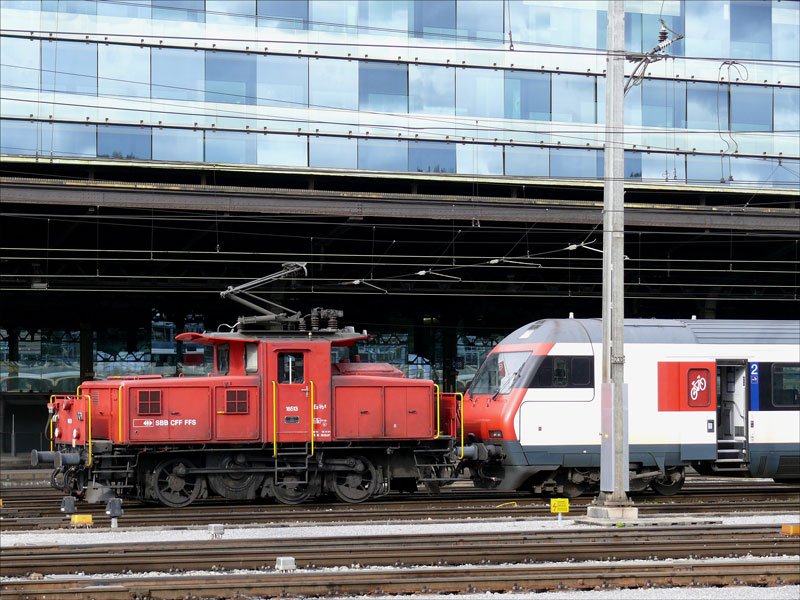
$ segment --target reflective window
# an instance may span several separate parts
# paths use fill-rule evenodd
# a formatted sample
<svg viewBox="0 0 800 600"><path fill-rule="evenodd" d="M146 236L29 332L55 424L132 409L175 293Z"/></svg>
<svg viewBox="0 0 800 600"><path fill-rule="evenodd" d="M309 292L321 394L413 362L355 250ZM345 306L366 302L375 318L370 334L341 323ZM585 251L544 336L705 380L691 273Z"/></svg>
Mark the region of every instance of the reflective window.
<svg viewBox="0 0 800 600"><path fill-rule="evenodd" d="M776 185L796 190L800 187L800 160L777 159L778 166L773 176Z"/></svg>
<svg viewBox="0 0 800 600"><path fill-rule="evenodd" d="M0 154L23 155L36 155L38 148L38 123L27 121L20 121L5 119L0 120Z"/></svg>
<svg viewBox="0 0 800 600"><path fill-rule="evenodd" d="M21 38L0 37L0 85L5 88L14 88L20 91L37 91L39 87L40 53L40 41ZM15 94L11 97L20 97Z"/></svg>
<svg viewBox="0 0 800 600"><path fill-rule="evenodd" d="M735 131L772 131L772 111L773 101L771 88L749 85L732 85L730 91L730 130Z"/></svg>
<svg viewBox="0 0 800 600"><path fill-rule="evenodd" d="M154 128L152 132L152 144L153 160L184 162L203 162L204 144L203 130L175 129Z"/></svg>
<svg viewBox="0 0 800 600"><path fill-rule="evenodd" d="M686 83L680 82L651 79L644 79L641 85L641 125L649 127L676 128L686 128Z"/></svg>
<svg viewBox="0 0 800 600"><path fill-rule="evenodd" d="M153 48L151 53L152 67L152 97L156 98L201 101L205 98L205 55L204 51Z"/></svg>
<svg viewBox="0 0 800 600"><path fill-rule="evenodd" d="M408 113L408 78L407 69L405 64L359 62L359 72L358 76L359 88L359 109L380 112Z"/></svg>
<svg viewBox="0 0 800 600"><path fill-rule="evenodd" d="M636 152L624 151L624 178L632 180L642 180L642 160L641 153Z"/></svg>
<svg viewBox="0 0 800 600"><path fill-rule="evenodd" d="M668 1L641 5L642 12L625 12L625 49L634 52L648 52L658 44L661 27L662 18L669 29L682 34L685 29L683 13L681 9L681 0L666 0ZM598 11L598 37L602 43L597 47L602 48L607 48L606 42L607 11ZM683 40L679 40L668 47L666 53L671 56L684 56ZM674 34L669 33L670 39L674 38ZM645 12L649 8L653 9L653 12Z"/></svg>
<svg viewBox="0 0 800 600"><path fill-rule="evenodd" d="M505 71L505 118L515 119L550 121L550 73L536 73L516 71Z"/></svg>
<svg viewBox="0 0 800 600"><path fill-rule="evenodd" d="M256 92L256 55L227 52L214 52L206 51L205 56L205 101L210 102L217 102L239 104L255 104Z"/></svg>
<svg viewBox="0 0 800 600"><path fill-rule="evenodd" d="M410 64L408 68L409 86L409 112L414 113L453 115L455 111L455 69L446 67Z"/></svg>
<svg viewBox="0 0 800 600"><path fill-rule="evenodd" d="M159 20L170 20L196 22L204 23L204 0L151 0L152 4L152 18Z"/></svg>
<svg viewBox="0 0 800 600"><path fill-rule="evenodd" d="M47 12L57 12L75 14L95 15L97 11L97 3L84 0L42 0L41 5L41 10Z"/></svg>
<svg viewBox="0 0 800 600"><path fill-rule="evenodd" d="M125 0L124 3L99 2L97 8L97 15L101 17L118 17L147 19L151 19L151 4L150 0Z"/></svg>
<svg viewBox="0 0 800 600"><path fill-rule="evenodd" d="M456 0L414 0L413 5L413 23L412 27L414 36L452 39L455 34L456 24Z"/></svg>
<svg viewBox="0 0 800 600"><path fill-rule="evenodd" d="M306 167L308 163L307 158L308 138L304 135L259 134L257 138L257 162L262 165L283 166L293 166Z"/></svg>
<svg viewBox="0 0 800 600"><path fill-rule="evenodd" d="M359 5L359 19L358 23L362 32L372 35L406 35L409 28L409 0L360 0Z"/></svg>
<svg viewBox="0 0 800 600"><path fill-rule="evenodd" d="M268 27L283 29L308 29L308 0L257 0L258 25Z"/></svg>
<svg viewBox="0 0 800 600"><path fill-rule="evenodd" d="M704 57L730 57L729 45L730 41L729 28L729 2L719 2L691 1L684 3L685 11L685 51L687 56Z"/></svg>
<svg viewBox="0 0 800 600"><path fill-rule="evenodd" d="M522 176L547 177L549 174L549 151L547 148L528 146L505 146L505 175Z"/></svg>
<svg viewBox="0 0 800 600"><path fill-rule="evenodd" d="M713 83L700 83L688 82L687 87L687 129L728 130L728 95L727 88Z"/></svg>
<svg viewBox="0 0 800 600"><path fill-rule="evenodd" d="M504 112L503 83L503 72L498 70L471 68L458 68L456 72L456 115L461 116L503 118Z"/></svg>
<svg viewBox="0 0 800 600"><path fill-rule="evenodd" d="M98 95L107 96L150 97L150 47L110 45L100 44L98 48Z"/></svg>
<svg viewBox="0 0 800 600"><path fill-rule="evenodd" d="M40 153L45 156L49 155L58 156L67 156L87 158L93 158L97 156L97 129L96 125L64 123L54 123L50 124L42 123L40 129Z"/></svg>
<svg viewBox="0 0 800 600"><path fill-rule="evenodd" d="M573 178L589 178L594 179L603 176L602 154L599 150L589 149L550 148L550 177Z"/></svg>
<svg viewBox="0 0 800 600"><path fill-rule="evenodd" d="M457 145L456 155L457 161L457 172L467 174L494 175L503 175L503 147L483 144L464 144L462 143Z"/></svg>
<svg viewBox="0 0 800 600"><path fill-rule="evenodd" d="M670 153L646 153L639 153L639 161L641 165L642 180L659 181L670 181L685 182L686 178L685 165L685 155ZM628 152L626 152L626 160L627 162Z"/></svg>
<svg viewBox="0 0 800 600"><path fill-rule="evenodd" d="M504 32L503 19L504 13L502 4L492 0L471 0L467 2L457 2L456 23L458 35L473 40L495 40L502 41Z"/></svg>
<svg viewBox="0 0 800 600"><path fill-rule="evenodd" d="M730 56L738 58L771 59L772 16L771 11L771 2L762 0L737 0L730 2Z"/></svg>
<svg viewBox="0 0 800 600"><path fill-rule="evenodd" d="M590 76L563 74L555 73L552 77L552 121L587 123L596 123L595 76Z"/></svg>
<svg viewBox="0 0 800 600"><path fill-rule="evenodd" d="M256 0L205 0L205 15L206 23L212 24L242 26L255 25L256 4Z"/></svg>
<svg viewBox="0 0 800 600"><path fill-rule="evenodd" d="M796 136L800 130L800 88L786 88L778 87L773 89L774 95L774 131L788 133Z"/></svg>
<svg viewBox="0 0 800 600"><path fill-rule="evenodd" d="M798 31L800 31L800 2L773 2L772 9L772 59L779 60L800 61L800 43L798 43Z"/></svg>
<svg viewBox="0 0 800 600"><path fill-rule="evenodd" d="M312 107L339 108L357 110L359 89L358 82L358 61L330 59L309 59L309 102Z"/></svg>
<svg viewBox="0 0 800 600"><path fill-rule="evenodd" d="M93 95L97 95L97 45L92 43L56 41L44 41L41 46L42 54L42 76L41 81L42 91L51 91Z"/></svg>
<svg viewBox="0 0 800 600"><path fill-rule="evenodd" d="M353 138L331 137L311 137L309 141L309 166L313 167L334 168L353 169L358 168L358 157L357 140Z"/></svg>
<svg viewBox="0 0 800 600"><path fill-rule="evenodd" d="M563 3L559 6L548 6L552 3L529 2L525 0L512 0L505 6L510 12L510 17L506 16L507 23L510 19L514 41L561 46L596 48L599 29L604 33L606 26L606 17L599 18L595 5L604 3L579 2Z"/></svg>
<svg viewBox="0 0 800 600"><path fill-rule="evenodd" d="M293 108L305 108L308 104L308 59L304 57L283 56L269 55L263 56L259 55L257 59L257 101L259 105Z"/></svg>
<svg viewBox="0 0 800 600"><path fill-rule="evenodd" d="M454 143L438 142L409 142L409 171L416 172L441 173L454 173L456 170L456 147Z"/></svg>
<svg viewBox="0 0 800 600"><path fill-rule="evenodd" d="M98 127L97 148L97 157L104 157L122 159L147 160L151 159L151 128L115 126L107 126L103 125Z"/></svg>
<svg viewBox="0 0 800 600"><path fill-rule="evenodd" d="M693 155L691 154L687 156L687 183L714 185L727 184L731 176L731 166L732 158L728 156Z"/></svg>
<svg viewBox="0 0 800 600"><path fill-rule="evenodd" d="M367 170L390 171L408 171L408 145L406 141L400 140L367 139L363 138L358 140L358 168Z"/></svg>
<svg viewBox="0 0 800 600"><path fill-rule="evenodd" d="M342 32L353 34L357 33L358 15L358 0L338 0L334 1L326 0L309 0L309 8L311 29L319 31Z"/></svg>
<svg viewBox="0 0 800 600"><path fill-rule="evenodd" d="M745 185L759 187L781 185L782 174L778 160L774 159L758 158L736 157L730 163L732 182L735 185Z"/></svg>
<svg viewBox="0 0 800 600"><path fill-rule="evenodd" d="M257 164L257 134L240 132L206 131L206 141L205 162L218 163L247 164Z"/></svg>

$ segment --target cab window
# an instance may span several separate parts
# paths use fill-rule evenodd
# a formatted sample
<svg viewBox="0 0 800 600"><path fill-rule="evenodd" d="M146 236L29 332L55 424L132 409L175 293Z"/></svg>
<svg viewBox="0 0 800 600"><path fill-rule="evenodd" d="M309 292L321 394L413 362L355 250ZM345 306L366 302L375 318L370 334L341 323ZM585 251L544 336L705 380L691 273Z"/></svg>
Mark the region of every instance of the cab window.
<svg viewBox="0 0 800 600"><path fill-rule="evenodd" d="M246 373L258 373L258 343L246 343L244 348L245 356L245 369Z"/></svg>
<svg viewBox="0 0 800 600"><path fill-rule="evenodd" d="M594 361L592 356L545 356L542 360L533 378L531 388L592 388L594 384Z"/></svg>
<svg viewBox="0 0 800 600"><path fill-rule="evenodd" d="M226 375L229 373L230 365L230 348L228 344L221 344L216 347L216 364L217 374L222 375Z"/></svg>
<svg viewBox="0 0 800 600"><path fill-rule="evenodd" d="M278 383L285 384L295 384L304 383L304 358L303 353L278 353Z"/></svg>

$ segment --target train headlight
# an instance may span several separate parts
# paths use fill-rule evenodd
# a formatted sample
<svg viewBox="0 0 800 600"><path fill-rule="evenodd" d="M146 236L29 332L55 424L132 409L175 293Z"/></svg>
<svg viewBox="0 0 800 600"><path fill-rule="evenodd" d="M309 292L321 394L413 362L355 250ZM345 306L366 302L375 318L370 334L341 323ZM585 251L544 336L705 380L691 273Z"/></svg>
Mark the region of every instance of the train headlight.
<svg viewBox="0 0 800 600"><path fill-rule="evenodd" d="M61 431L60 433L60 428L56 427L54 431L54 438L59 438Z"/></svg>
<svg viewBox="0 0 800 600"><path fill-rule="evenodd" d="M502 430L489 430L489 437L493 439L501 439L503 438L503 434Z"/></svg>
<svg viewBox="0 0 800 600"><path fill-rule="evenodd" d="M75 429L73 429L72 435L73 439L78 439L79 437L79 431L76 427Z"/></svg>

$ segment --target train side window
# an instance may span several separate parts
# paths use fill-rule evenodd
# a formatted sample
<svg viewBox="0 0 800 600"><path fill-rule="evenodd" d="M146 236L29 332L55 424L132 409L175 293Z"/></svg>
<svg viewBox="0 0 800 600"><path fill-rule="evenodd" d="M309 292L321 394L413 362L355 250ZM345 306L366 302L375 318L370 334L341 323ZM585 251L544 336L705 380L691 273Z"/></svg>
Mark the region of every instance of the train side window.
<svg viewBox="0 0 800 600"><path fill-rule="evenodd" d="M287 384L297 384L304 383L304 358L303 353L278 353L278 383Z"/></svg>
<svg viewBox="0 0 800 600"><path fill-rule="evenodd" d="M590 388L594 386L593 378L594 362L592 356L578 356L574 357L562 356L545 356L542 361L533 378L531 387L536 388Z"/></svg>
<svg viewBox="0 0 800 600"><path fill-rule="evenodd" d="M571 362L570 383L570 387L593 387L593 368L594 362L592 357L572 357Z"/></svg>
<svg viewBox="0 0 800 600"><path fill-rule="evenodd" d="M796 364L773 364L772 369L772 402L774 407L800 407L800 365Z"/></svg>
<svg viewBox="0 0 800 600"><path fill-rule="evenodd" d="M230 349L228 344L221 344L216 347L216 366L218 375L224 375L228 374L230 367Z"/></svg>
<svg viewBox="0 0 800 600"><path fill-rule="evenodd" d="M245 356L245 369L246 373L258 373L258 343L246 343L244 348Z"/></svg>
<svg viewBox="0 0 800 600"><path fill-rule="evenodd" d="M162 411L161 406L161 390L140 390L138 394L138 415L160 415Z"/></svg>
<svg viewBox="0 0 800 600"><path fill-rule="evenodd" d="M225 410L226 414L246 414L249 412L248 399L248 394L247 390L226 390L226 406Z"/></svg>

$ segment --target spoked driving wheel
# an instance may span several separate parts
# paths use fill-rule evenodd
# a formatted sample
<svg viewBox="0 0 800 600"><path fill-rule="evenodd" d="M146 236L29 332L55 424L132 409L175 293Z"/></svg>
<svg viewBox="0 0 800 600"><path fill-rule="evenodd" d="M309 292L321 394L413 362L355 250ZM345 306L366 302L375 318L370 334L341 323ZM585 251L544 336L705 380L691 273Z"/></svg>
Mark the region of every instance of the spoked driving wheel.
<svg viewBox="0 0 800 600"><path fill-rule="evenodd" d="M155 485L155 493L158 501L167 506L179 508L187 506L197 499L205 488L205 478L201 475L191 474L187 471L195 467L190 461L184 458L174 458L165 460L158 464L153 471L153 477Z"/></svg>
<svg viewBox="0 0 800 600"><path fill-rule="evenodd" d="M373 465L365 457L352 457L353 466L350 470L336 471L329 473L328 486L341 501L349 503L358 503L367 500L378 489L378 474Z"/></svg>
<svg viewBox="0 0 800 600"><path fill-rule="evenodd" d="M279 503L292 505L302 503L317 495L319 490L318 477L317 475L308 474L308 482L304 473L290 473L282 476L278 481L273 480L270 484L270 493Z"/></svg>

